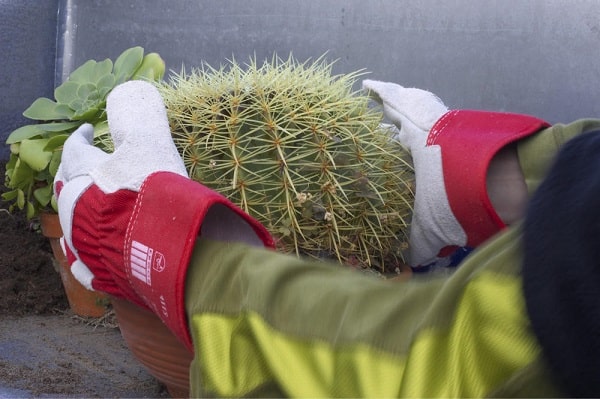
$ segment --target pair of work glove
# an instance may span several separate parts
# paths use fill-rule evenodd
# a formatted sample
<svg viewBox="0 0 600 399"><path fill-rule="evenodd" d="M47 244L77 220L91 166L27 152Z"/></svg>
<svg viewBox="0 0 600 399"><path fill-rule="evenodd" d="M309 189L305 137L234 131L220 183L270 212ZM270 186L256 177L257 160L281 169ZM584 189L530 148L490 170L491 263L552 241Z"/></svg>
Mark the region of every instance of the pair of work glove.
<svg viewBox="0 0 600 399"><path fill-rule="evenodd" d="M237 241L273 248L273 239L264 227L221 195L190 179L172 140L164 103L156 88L143 81L131 81L116 87L107 98L107 114L109 127L115 147L114 153L108 154L93 146L93 127L85 124L74 132L64 145L62 160L55 182L61 224L64 234L63 245L75 277L86 287L129 300L154 312L189 349L193 351L185 310L185 284L187 268L195 242L199 236L222 241ZM451 246L476 246L504 226L491 205L486 193L485 177L491 157L503 146L533 134L548 125L539 119L526 116L469 111L449 111L432 93L381 82L365 81L363 85L383 103L385 114L399 127L399 139L411 150L416 171L417 189L411 235L412 265L421 265L439 258L441 249Z"/></svg>

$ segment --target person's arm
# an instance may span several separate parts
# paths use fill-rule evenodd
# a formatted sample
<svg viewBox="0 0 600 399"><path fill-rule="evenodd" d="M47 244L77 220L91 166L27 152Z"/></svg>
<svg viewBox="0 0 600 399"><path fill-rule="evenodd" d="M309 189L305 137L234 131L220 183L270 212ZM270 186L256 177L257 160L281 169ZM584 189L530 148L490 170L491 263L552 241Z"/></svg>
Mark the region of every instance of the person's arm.
<svg viewBox="0 0 600 399"><path fill-rule="evenodd" d="M597 397L600 392L599 371L600 348L597 338L600 302L598 298L600 218L600 127L596 130L573 128L586 133L568 142L554 161L547 176L528 205L523 229L518 223L478 248L451 277L432 275L403 282L382 281L339 266L306 261L234 243L198 240L188 275L186 306L196 352L191 371L191 391L194 395L243 396L290 396L483 397L541 397L568 396ZM591 126L592 120L574 124Z"/></svg>
<svg viewBox="0 0 600 399"><path fill-rule="evenodd" d="M108 122L117 150L109 155L92 146L93 130L85 125L67 139L55 185L65 246L75 276L89 288L105 291L144 306L156 313L183 343L196 352L193 389L221 395L250 395L272 389L290 395L355 395L464 396L508 391L511 381L531 381L530 371L539 379L539 349L529 329L520 288L518 231L508 232L474 253L448 281L434 280L395 283L370 279L342 268L304 261L240 244L220 244L204 240L241 241L272 248L274 242L265 228L218 193L190 180L172 142L163 103L155 88L145 82L128 82L114 89L107 101ZM416 185L436 188L436 181L424 177Z"/></svg>
<svg viewBox="0 0 600 399"><path fill-rule="evenodd" d="M88 289L102 291L137 304L154 312L184 344L189 350L193 350L184 309L184 292L186 272L196 238L200 234L215 238L226 237L231 240L246 238L255 245L273 246L272 238L263 226L222 195L190 179L180 156L172 140L165 107L159 92L152 84L142 81L129 81L114 88L108 96L106 108L108 123L115 150L109 154L93 146L94 129L86 123L70 135L64 144L61 162L55 180L59 216L64 236L62 243L74 276Z"/></svg>
<svg viewBox="0 0 600 399"><path fill-rule="evenodd" d="M513 228L469 257L452 277L430 275L403 282L382 280L338 265L300 259L236 243L226 243L199 239L189 268L186 289L186 305L195 352L190 374L192 395L304 397L456 397L557 395L541 357L541 351L531 331L521 290L520 265L520 228Z"/></svg>
<svg viewBox="0 0 600 399"><path fill-rule="evenodd" d="M528 115L474 110L449 110L434 93L414 88L406 88L394 83L365 80L362 84L383 107L384 114L398 129L398 140L409 149L413 158L416 180L415 202L410 235L410 264L414 267L445 264L449 255L458 247L476 248L499 231L522 218L526 203L545 174L556 153L564 143L573 137L600 128L599 120L583 120L567 125L550 126L547 122Z"/></svg>

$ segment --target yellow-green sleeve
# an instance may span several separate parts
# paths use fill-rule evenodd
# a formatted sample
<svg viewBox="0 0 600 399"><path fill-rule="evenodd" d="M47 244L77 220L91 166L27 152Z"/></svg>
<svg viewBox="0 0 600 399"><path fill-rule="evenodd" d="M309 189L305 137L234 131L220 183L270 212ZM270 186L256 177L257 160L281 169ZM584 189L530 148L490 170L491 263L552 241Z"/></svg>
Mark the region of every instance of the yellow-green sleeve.
<svg viewBox="0 0 600 399"><path fill-rule="evenodd" d="M336 265L304 260L240 244L198 241L187 280L186 305L196 353L191 368L191 392L194 396L357 397L472 397L495 396L554 396L560 394L553 385L526 316L520 277L520 232L518 228L503 234L471 255L453 276L429 276L401 282L383 280Z"/></svg>

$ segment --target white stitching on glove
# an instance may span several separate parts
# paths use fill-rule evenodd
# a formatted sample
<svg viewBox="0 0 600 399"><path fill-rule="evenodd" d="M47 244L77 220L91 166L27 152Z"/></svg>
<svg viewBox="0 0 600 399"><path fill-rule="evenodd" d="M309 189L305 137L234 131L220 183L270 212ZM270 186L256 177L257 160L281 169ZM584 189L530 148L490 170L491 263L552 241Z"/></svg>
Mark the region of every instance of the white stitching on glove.
<svg viewBox="0 0 600 399"><path fill-rule="evenodd" d="M411 224L410 241L411 248L410 261L412 266L426 265L439 260L437 256L440 250L448 245L464 246L468 240L465 232L451 210L445 188L441 156L441 148L437 145L426 145L430 129L448 110L441 100L431 92L414 88L405 88L397 84L370 80L364 80L363 88L369 90L375 100L382 104L385 116L399 129L398 139L410 152L413 158L416 181L416 190L413 217Z"/></svg>

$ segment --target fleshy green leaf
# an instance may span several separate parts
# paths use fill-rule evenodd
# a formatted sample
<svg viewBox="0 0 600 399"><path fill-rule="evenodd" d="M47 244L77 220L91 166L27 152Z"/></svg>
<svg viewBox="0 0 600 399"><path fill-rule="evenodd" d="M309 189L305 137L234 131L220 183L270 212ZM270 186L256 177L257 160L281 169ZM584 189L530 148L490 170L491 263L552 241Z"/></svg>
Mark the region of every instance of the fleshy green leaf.
<svg viewBox="0 0 600 399"><path fill-rule="evenodd" d="M30 119L37 120L52 120L69 119L74 112L62 104L59 104L45 97L40 97L33 102L32 105L23 112L24 116Z"/></svg>
<svg viewBox="0 0 600 399"><path fill-rule="evenodd" d="M97 82L97 91L99 98L103 98L107 95L109 91L113 89L116 83L116 79L114 75L110 74L112 75L107 75L105 76Z"/></svg>
<svg viewBox="0 0 600 399"><path fill-rule="evenodd" d="M153 81L154 79L155 74L153 69L149 68L150 69L141 70L137 72L134 78L137 80Z"/></svg>
<svg viewBox="0 0 600 399"><path fill-rule="evenodd" d="M82 123L76 122L52 122L54 123L41 124L37 125L38 128L46 132L58 132L67 131L72 129L80 125Z"/></svg>
<svg viewBox="0 0 600 399"><path fill-rule="evenodd" d="M18 190L15 189L4 193L1 196L4 201L12 201L16 199L18 194Z"/></svg>
<svg viewBox="0 0 600 399"><path fill-rule="evenodd" d="M93 60L89 60L77 68L72 72L70 74L67 80L69 82L82 82L86 83L90 81L89 76L90 76L90 72L94 67L98 61Z"/></svg>
<svg viewBox="0 0 600 399"><path fill-rule="evenodd" d="M73 71L69 76L67 81L74 82L82 84L91 83L95 83L103 76L111 73L112 69L112 61L109 59L105 59L104 61L98 62L94 60L89 60Z"/></svg>
<svg viewBox="0 0 600 399"><path fill-rule="evenodd" d="M27 188L33 184L35 171L34 173L33 169L29 165L21 161L21 159L16 157L16 161L12 169L12 173L8 174L7 172L7 178L4 184L9 188Z"/></svg>
<svg viewBox="0 0 600 399"><path fill-rule="evenodd" d="M61 161L62 154L62 150L58 150L53 152L52 157L49 164L49 172L52 177L55 177L59 166Z"/></svg>
<svg viewBox="0 0 600 399"><path fill-rule="evenodd" d="M107 96L114 87L114 86L111 87L105 87L99 88L98 95L99 93L99 97L103 99L104 102Z"/></svg>
<svg viewBox="0 0 600 399"><path fill-rule="evenodd" d="M71 119L79 121L95 122L94 121L101 111L98 105L97 105L93 107L88 103L90 106L85 105L81 107L86 109L74 114Z"/></svg>
<svg viewBox="0 0 600 399"><path fill-rule="evenodd" d="M52 195L52 185L47 185L45 186L34 190L33 194L34 198L38 201L41 206L44 207L48 205L51 199Z"/></svg>
<svg viewBox="0 0 600 399"><path fill-rule="evenodd" d="M43 150L48 152L52 152L63 145L66 140L69 136L68 134L60 134L62 135L57 135L50 138L47 143Z"/></svg>
<svg viewBox="0 0 600 399"><path fill-rule="evenodd" d="M19 153L20 147L20 143L12 143L9 148L12 155L16 155Z"/></svg>
<svg viewBox="0 0 600 399"><path fill-rule="evenodd" d="M151 80L156 81L161 80L163 76L165 71L165 63L158 53L150 53L145 56L140 66L131 79L139 79L143 77Z"/></svg>
<svg viewBox="0 0 600 399"><path fill-rule="evenodd" d="M69 104L79 97L78 92L82 84L83 83L68 80L54 90L54 96L58 103L65 104Z"/></svg>
<svg viewBox="0 0 600 399"><path fill-rule="evenodd" d="M105 100L100 94L100 93L96 88L96 90L90 93L86 101L94 108L101 108L101 104L104 104Z"/></svg>
<svg viewBox="0 0 600 399"><path fill-rule="evenodd" d="M19 209L23 209L25 205L25 196L24 192L20 189L18 189L17 192L17 205Z"/></svg>
<svg viewBox="0 0 600 399"><path fill-rule="evenodd" d="M36 212L34 207L32 203L31 202L27 202L26 205L27 205L26 214L26 218L29 219L33 218L35 216Z"/></svg>
<svg viewBox="0 0 600 399"><path fill-rule="evenodd" d="M29 139L37 136L41 136L43 132L37 125L27 125L19 128L13 131L8 137L5 144L12 144L20 142L25 139Z"/></svg>
<svg viewBox="0 0 600 399"><path fill-rule="evenodd" d="M7 139L6 143L11 145L19 142L25 139L30 139L39 136L45 137L49 133L68 131L79 125L79 122L58 122L54 123L26 125L15 130L11 133Z"/></svg>
<svg viewBox="0 0 600 399"><path fill-rule="evenodd" d="M48 168L46 168L41 171L37 172L34 176L34 178L36 181L37 182L49 182L47 181L51 180L51 176L48 170Z"/></svg>
<svg viewBox="0 0 600 399"><path fill-rule="evenodd" d="M5 168L7 173L8 173L14 169L19 158L17 157L18 151L17 154L11 153L9 160L6 164Z"/></svg>
<svg viewBox="0 0 600 399"><path fill-rule="evenodd" d="M108 58L100 62L96 63L91 74L88 79L88 82L95 83L99 82L104 76L112 74L113 64L111 60Z"/></svg>
<svg viewBox="0 0 600 399"><path fill-rule="evenodd" d="M94 126L94 138L98 138L103 139L103 136L110 136L108 126L108 122L105 120L100 122Z"/></svg>
<svg viewBox="0 0 600 399"><path fill-rule="evenodd" d="M114 74L116 78L116 84L122 83L130 79L143 62L144 56L144 49L138 46L126 50L118 57L114 64Z"/></svg>
<svg viewBox="0 0 600 399"><path fill-rule="evenodd" d="M91 96L93 95L97 95L96 92L96 87L94 84L90 83L85 83L87 84L81 84L78 88L76 94L78 99L87 99Z"/></svg>
<svg viewBox="0 0 600 399"><path fill-rule="evenodd" d="M53 210L57 213L58 213L58 206L56 196L57 195L53 194L51 200L51 206Z"/></svg>
<svg viewBox="0 0 600 399"><path fill-rule="evenodd" d="M80 98L75 98L70 104L69 102L69 107L74 110L75 110L72 116L72 117L77 114L77 113L82 111L85 107L84 102L85 104L85 100Z"/></svg>
<svg viewBox="0 0 600 399"><path fill-rule="evenodd" d="M49 139L40 139L32 140L26 139L21 142L20 152L19 155L22 161L26 163L34 170L39 172L46 168L51 158L52 153L43 150L49 141Z"/></svg>

